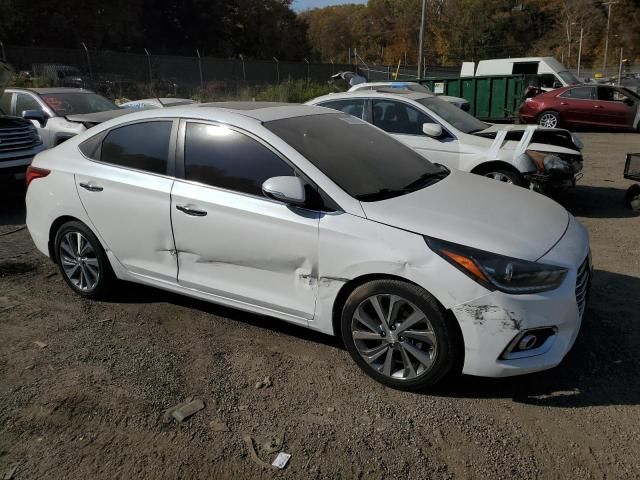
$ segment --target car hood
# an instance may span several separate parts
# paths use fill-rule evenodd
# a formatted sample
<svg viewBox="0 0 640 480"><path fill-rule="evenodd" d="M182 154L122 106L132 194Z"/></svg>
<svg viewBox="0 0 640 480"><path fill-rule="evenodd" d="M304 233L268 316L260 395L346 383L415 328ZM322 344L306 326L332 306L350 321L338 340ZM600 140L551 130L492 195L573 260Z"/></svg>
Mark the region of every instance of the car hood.
<svg viewBox="0 0 640 480"><path fill-rule="evenodd" d="M82 123L88 126L93 126L124 115L132 113L132 110L128 109L118 109L114 110L84 114L78 114L68 115L65 117L68 121Z"/></svg>
<svg viewBox="0 0 640 480"><path fill-rule="evenodd" d="M566 210L554 201L538 193L468 173L452 170L448 176L437 183L412 193L390 199L374 202L361 202L366 217L371 220L420 234L512 257L533 261L539 259L561 239L567 228L570 216Z"/></svg>

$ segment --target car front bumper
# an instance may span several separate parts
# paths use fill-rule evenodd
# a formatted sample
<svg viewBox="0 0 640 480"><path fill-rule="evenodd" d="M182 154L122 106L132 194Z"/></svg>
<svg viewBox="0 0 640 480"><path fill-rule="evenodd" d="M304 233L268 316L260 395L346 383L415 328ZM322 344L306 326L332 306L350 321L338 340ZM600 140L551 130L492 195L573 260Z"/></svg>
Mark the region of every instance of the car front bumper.
<svg viewBox="0 0 640 480"><path fill-rule="evenodd" d="M586 296L590 284L591 266L588 237L583 227L572 216L567 231L559 243L539 261L566 267L568 272L563 284L556 290L537 294L521 295L511 295L495 291L469 302L450 308L461 327L465 345L464 374L492 377L505 377L541 371L557 366L572 347L579 332L586 303ZM545 328L553 329L554 333L542 346L516 354L520 358L505 358L505 352L513 343L516 338L521 338L530 330Z"/></svg>

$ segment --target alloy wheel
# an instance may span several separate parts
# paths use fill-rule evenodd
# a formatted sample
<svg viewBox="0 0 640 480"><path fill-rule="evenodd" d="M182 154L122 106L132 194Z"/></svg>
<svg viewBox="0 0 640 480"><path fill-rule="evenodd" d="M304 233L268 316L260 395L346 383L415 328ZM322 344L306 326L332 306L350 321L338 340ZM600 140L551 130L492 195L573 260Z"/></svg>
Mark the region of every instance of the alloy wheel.
<svg viewBox="0 0 640 480"><path fill-rule="evenodd" d="M545 113L547 114L543 114L540 118L539 125L549 128L553 128L557 127L558 123L558 119L555 115L550 113Z"/></svg>
<svg viewBox="0 0 640 480"><path fill-rule="evenodd" d="M508 176L503 173L499 172L489 172L484 175L487 177L498 181L507 183L512 184L513 182Z"/></svg>
<svg viewBox="0 0 640 480"><path fill-rule="evenodd" d="M356 309L351 320L351 334L358 353L371 368L378 373L395 380L410 380L422 376L432 368L437 354L437 339L432 326L424 312L407 300L397 295L389 294L377 294L366 298Z"/></svg>
<svg viewBox="0 0 640 480"><path fill-rule="evenodd" d="M92 291L98 283L100 278L100 265L95 251L89 240L81 232L73 231L65 234L60 243L59 258L65 274L75 288L81 291L88 292Z"/></svg>

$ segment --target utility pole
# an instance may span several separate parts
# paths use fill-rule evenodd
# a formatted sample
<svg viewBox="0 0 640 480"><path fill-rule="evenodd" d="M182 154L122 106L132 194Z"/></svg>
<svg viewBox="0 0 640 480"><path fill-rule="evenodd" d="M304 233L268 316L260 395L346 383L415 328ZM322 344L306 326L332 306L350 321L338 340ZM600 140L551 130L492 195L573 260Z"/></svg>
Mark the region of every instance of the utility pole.
<svg viewBox="0 0 640 480"><path fill-rule="evenodd" d="M610 21L612 5L616 4L619 2L609 1L609 2L602 4L608 6L607 26L606 28L605 49L604 54L603 71L603 75L606 75L607 63L608 44L609 40Z"/></svg>
<svg viewBox="0 0 640 480"><path fill-rule="evenodd" d="M583 37L583 27L581 27L580 32L580 39L578 56L577 65L577 77L580 78L581 58L582 49Z"/></svg>
<svg viewBox="0 0 640 480"><path fill-rule="evenodd" d="M420 30L419 39L418 64L417 74L417 78L421 78L422 73L423 47L424 41L425 15L426 17L426 0L422 0L422 9Z"/></svg>

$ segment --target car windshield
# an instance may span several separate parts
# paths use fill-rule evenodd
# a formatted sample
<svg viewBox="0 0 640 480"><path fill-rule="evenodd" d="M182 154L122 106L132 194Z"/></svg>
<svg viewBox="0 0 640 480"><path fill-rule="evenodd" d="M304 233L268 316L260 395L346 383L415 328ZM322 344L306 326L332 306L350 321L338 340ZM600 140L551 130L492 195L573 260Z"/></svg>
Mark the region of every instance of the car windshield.
<svg viewBox="0 0 640 480"><path fill-rule="evenodd" d="M264 126L282 139L306 158L351 196L362 201L374 201L390 198L423 188L445 177L448 172L445 168L432 163L411 149L380 130L357 118L348 115L332 113L289 118L265 122Z"/></svg>
<svg viewBox="0 0 640 480"><path fill-rule="evenodd" d="M434 97L418 99L417 101L461 132L469 134L484 130L490 126L481 121L459 108L450 103Z"/></svg>
<svg viewBox="0 0 640 480"><path fill-rule="evenodd" d="M568 71L562 71L557 73L564 82L569 85L578 84L580 83L580 80L572 73Z"/></svg>
<svg viewBox="0 0 640 480"><path fill-rule="evenodd" d="M42 94L41 97L49 107L53 109L57 116L62 116L77 114L84 114L115 110L120 108L109 100L99 95L89 92L69 92L67 93L58 93Z"/></svg>

